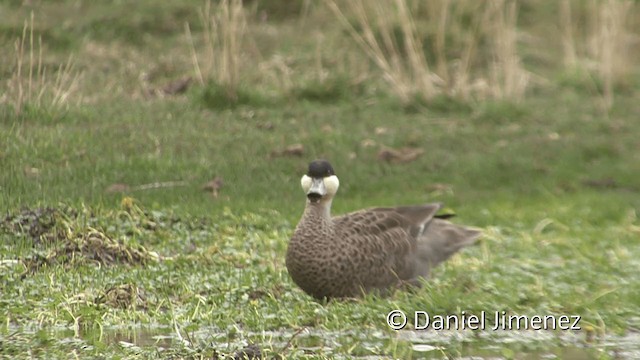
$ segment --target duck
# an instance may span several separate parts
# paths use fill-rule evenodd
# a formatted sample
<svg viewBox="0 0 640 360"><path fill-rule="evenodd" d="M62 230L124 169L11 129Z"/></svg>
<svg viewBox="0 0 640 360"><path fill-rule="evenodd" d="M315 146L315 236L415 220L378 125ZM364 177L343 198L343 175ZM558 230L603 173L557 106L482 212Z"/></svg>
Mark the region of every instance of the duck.
<svg viewBox="0 0 640 360"><path fill-rule="evenodd" d="M301 177L301 186L306 196L306 204L303 214L288 243L286 254L286 267L294 283L306 293L317 299L348 298L357 298L372 292L387 294L394 289L406 285L419 287L429 275L431 270L465 247L474 244L481 235L480 229L454 224L447 220L448 215L438 215L442 203L430 203L422 205L369 208L337 216L331 215L331 205L341 183L329 161L320 158L309 163L307 173Z"/></svg>

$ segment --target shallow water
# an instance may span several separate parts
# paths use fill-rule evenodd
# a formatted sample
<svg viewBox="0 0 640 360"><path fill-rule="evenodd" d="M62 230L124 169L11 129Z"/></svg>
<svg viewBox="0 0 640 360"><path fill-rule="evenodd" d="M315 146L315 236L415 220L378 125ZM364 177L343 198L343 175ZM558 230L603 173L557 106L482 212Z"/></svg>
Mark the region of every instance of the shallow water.
<svg viewBox="0 0 640 360"><path fill-rule="evenodd" d="M584 332L526 331L414 331L404 330L393 333L378 331L318 331L311 329L296 331L245 332L230 336L215 328L201 328L192 332L178 331L171 327L159 326L119 327L73 331L68 329L42 330L31 331L15 328L11 331L26 333L48 331L50 337L57 339L62 343L76 343L80 346L102 346L116 344L123 348L153 349L161 353L172 348L207 346L214 348L221 353L233 353L250 343L279 352L288 347L289 342L294 343L291 347L308 354L319 354L336 358L343 358L348 349L355 349L356 357L364 359L385 359L389 357L387 345L396 340L412 343L413 358L432 359L443 359L452 354L463 360L500 359L543 360L554 359L599 359L603 357L618 359L640 359L640 333L631 332L623 336L608 336L586 343Z"/></svg>
<svg viewBox="0 0 640 360"><path fill-rule="evenodd" d="M598 359L605 355L617 359L640 359L640 333L629 333L623 336L607 336L586 344L584 334L579 332L525 331L418 331L403 331L395 332L396 339L411 342L414 358L438 359L443 358L453 344L457 345L461 359L504 359L511 358L527 360L545 359ZM360 332L352 331L343 332L321 331L306 329L297 333L292 331L246 332L239 336L231 338L218 330L202 328L190 333L178 335L174 329L166 327L141 327L139 328L120 328L104 329L99 339L95 337L95 332L81 333L80 337L89 342L99 341L105 344L116 343L133 346L166 348L194 343L206 344L216 347L222 352L233 352L247 345L247 340L276 350L284 348L292 338L296 348L310 354L316 353L340 358L341 351L337 350L347 343L358 343L362 359L386 358L384 350L386 344L393 339L386 333L379 331Z"/></svg>

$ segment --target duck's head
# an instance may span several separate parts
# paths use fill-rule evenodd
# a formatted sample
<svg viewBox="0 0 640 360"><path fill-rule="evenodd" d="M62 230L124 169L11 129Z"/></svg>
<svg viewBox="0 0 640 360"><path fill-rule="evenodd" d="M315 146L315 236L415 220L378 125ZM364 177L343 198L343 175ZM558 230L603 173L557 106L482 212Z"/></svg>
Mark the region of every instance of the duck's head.
<svg viewBox="0 0 640 360"><path fill-rule="evenodd" d="M325 160L314 160L309 165L307 173L301 177L301 185L307 196L310 203L319 203L321 200L333 198L337 191L339 186L339 181L330 163Z"/></svg>

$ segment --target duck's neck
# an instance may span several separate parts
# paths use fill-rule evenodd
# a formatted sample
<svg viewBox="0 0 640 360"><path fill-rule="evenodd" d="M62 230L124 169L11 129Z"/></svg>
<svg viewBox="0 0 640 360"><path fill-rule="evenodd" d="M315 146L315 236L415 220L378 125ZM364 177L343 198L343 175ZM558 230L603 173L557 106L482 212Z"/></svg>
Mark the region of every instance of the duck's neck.
<svg viewBox="0 0 640 360"><path fill-rule="evenodd" d="M333 229L330 212L331 200L314 203L308 201L301 219L297 226L290 246L297 247L302 247L300 251L306 253L314 249L322 249L331 246Z"/></svg>
<svg viewBox="0 0 640 360"><path fill-rule="evenodd" d="M312 201L307 200L307 204L305 208L304 215L305 218L320 218L327 221L331 221L331 211L330 213L331 207L332 199L327 199L316 203L310 202Z"/></svg>

